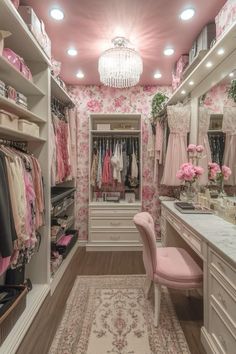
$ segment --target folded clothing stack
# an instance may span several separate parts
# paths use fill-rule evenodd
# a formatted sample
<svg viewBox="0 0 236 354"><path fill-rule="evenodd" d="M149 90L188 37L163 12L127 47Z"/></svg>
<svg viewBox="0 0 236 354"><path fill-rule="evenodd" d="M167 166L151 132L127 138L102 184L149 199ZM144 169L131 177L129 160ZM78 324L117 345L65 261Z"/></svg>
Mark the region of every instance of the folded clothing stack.
<svg viewBox="0 0 236 354"><path fill-rule="evenodd" d="M68 230L65 235L62 236L56 243L56 250L64 257L62 258L66 258L66 257L75 244L78 238L78 231L76 230Z"/></svg>

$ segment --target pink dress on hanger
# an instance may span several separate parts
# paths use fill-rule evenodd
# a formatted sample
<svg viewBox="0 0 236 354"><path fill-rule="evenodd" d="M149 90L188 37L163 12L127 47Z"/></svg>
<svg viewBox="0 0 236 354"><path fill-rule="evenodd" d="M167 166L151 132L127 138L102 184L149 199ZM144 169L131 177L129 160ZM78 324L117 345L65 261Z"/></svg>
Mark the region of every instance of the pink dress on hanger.
<svg viewBox="0 0 236 354"><path fill-rule="evenodd" d="M170 133L169 137L165 162L163 176L161 182L161 184L173 186L178 186L182 183L176 176L178 170L183 163L187 162L187 134L190 129L190 106L174 106L167 106L168 124L170 129Z"/></svg>
<svg viewBox="0 0 236 354"><path fill-rule="evenodd" d="M228 180L224 182L226 183L225 184L231 185L235 185L236 183L236 152L235 154L236 148L236 107L224 107L223 116L223 125L222 127L223 131L226 135L225 143L224 156L224 165L229 166L232 172L232 173Z"/></svg>
<svg viewBox="0 0 236 354"><path fill-rule="evenodd" d="M200 185L206 185L208 182L208 163L213 161L212 160L211 153L209 142L208 135L207 133L209 129L210 119L210 115L209 111L205 108L200 106L199 111L199 135L198 144L203 146L204 147L204 151L203 152L202 157L199 161L199 165L204 169L204 174L200 177L199 182Z"/></svg>

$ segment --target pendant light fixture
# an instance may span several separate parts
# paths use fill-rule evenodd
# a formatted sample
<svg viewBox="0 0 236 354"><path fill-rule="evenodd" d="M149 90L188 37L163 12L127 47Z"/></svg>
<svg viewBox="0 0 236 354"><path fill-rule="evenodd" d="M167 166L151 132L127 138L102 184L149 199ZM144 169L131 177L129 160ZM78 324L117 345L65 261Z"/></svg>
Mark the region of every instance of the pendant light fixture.
<svg viewBox="0 0 236 354"><path fill-rule="evenodd" d="M99 58L98 69L100 76L100 81L105 85L110 87L119 88L126 88L134 86L139 82L143 69L143 64L142 59L139 53L130 47L130 42L124 37L115 37L112 41L113 47L103 52Z"/></svg>

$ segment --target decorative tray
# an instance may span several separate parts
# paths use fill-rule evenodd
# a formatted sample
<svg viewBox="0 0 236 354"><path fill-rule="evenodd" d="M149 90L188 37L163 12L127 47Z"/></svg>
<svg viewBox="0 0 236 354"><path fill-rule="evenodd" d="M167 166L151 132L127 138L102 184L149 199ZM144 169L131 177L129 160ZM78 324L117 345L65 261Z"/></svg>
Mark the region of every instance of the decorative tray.
<svg viewBox="0 0 236 354"><path fill-rule="evenodd" d="M210 210L206 208L202 207L199 205L195 205L191 203L181 202L175 202L174 204L176 209L182 213L185 214L212 214L214 213Z"/></svg>

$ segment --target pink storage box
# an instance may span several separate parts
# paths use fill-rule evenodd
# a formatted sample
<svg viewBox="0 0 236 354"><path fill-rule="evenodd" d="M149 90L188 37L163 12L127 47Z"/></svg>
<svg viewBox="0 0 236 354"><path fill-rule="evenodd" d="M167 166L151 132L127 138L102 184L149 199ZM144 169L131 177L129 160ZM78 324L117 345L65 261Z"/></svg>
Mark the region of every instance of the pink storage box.
<svg viewBox="0 0 236 354"><path fill-rule="evenodd" d="M236 0L228 0L222 8L218 14L215 19L216 29L216 39L218 39L232 24L232 23L236 21Z"/></svg>
<svg viewBox="0 0 236 354"><path fill-rule="evenodd" d="M189 61L189 55L187 54L183 54L185 55L181 55L175 65L175 68L172 73L172 87L175 91L182 81L183 77L183 74L188 65Z"/></svg>
<svg viewBox="0 0 236 354"><path fill-rule="evenodd" d="M26 24L27 24L30 30L44 51L49 58L51 59L51 42L45 30L45 27L43 21L39 19L32 8L33 7L27 6L20 6L18 11Z"/></svg>
<svg viewBox="0 0 236 354"><path fill-rule="evenodd" d="M30 70L24 62L24 59L19 56L12 50L8 48L4 48L3 51L3 55L16 69L22 73L22 75L26 77L27 79L32 81L32 75Z"/></svg>
<svg viewBox="0 0 236 354"><path fill-rule="evenodd" d="M19 119L18 124L18 130L24 133L37 137L39 137L39 126L37 124L24 119Z"/></svg>
<svg viewBox="0 0 236 354"><path fill-rule="evenodd" d="M6 111L1 109L0 112L0 126L14 130L17 130L18 128L18 120L19 120L18 116L15 115Z"/></svg>

